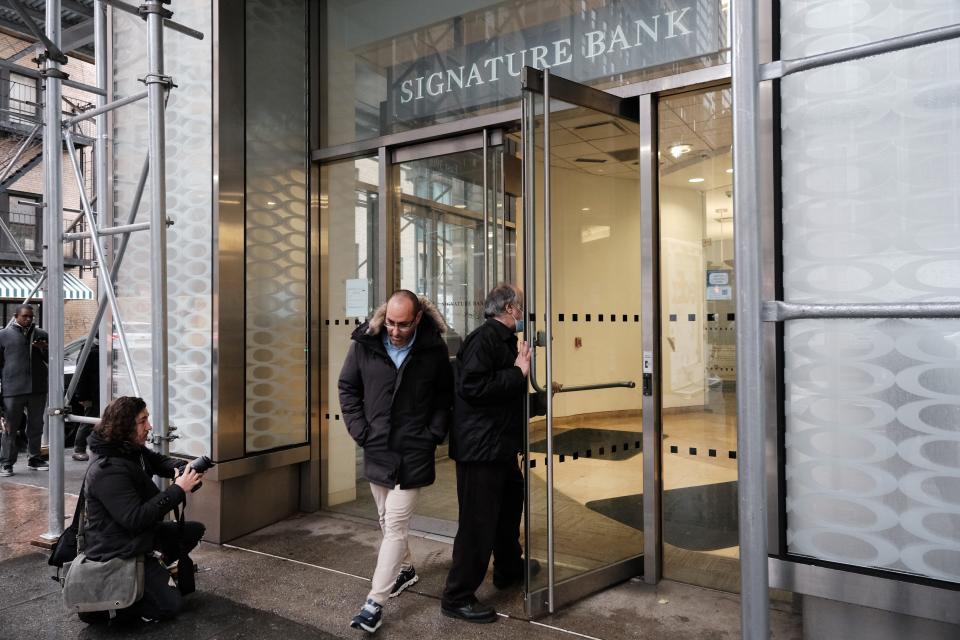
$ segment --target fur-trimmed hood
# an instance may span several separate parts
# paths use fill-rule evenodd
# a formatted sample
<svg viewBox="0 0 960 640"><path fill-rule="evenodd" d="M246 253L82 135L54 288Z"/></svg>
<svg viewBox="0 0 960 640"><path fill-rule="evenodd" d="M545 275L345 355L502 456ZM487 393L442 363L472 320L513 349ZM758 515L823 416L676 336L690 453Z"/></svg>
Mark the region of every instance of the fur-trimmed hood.
<svg viewBox="0 0 960 640"><path fill-rule="evenodd" d="M424 296L418 296L423 314L418 331L422 328L429 330L429 324L434 325L438 333L442 334L447 331L447 325L441 313L429 299ZM355 330L353 334L354 339L364 336L379 336L385 321L387 303L385 303L376 309L370 319Z"/></svg>

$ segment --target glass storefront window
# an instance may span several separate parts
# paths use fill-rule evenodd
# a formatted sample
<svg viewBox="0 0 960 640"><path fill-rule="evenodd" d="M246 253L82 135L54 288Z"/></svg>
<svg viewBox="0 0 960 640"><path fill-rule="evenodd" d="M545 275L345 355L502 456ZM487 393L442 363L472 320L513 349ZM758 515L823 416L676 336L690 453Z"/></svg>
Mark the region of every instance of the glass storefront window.
<svg viewBox="0 0 960 640"><path fill-rule="evenodd" d="M960 162L960 93L955 79L960 75L960 42L952 41L823 68L787 78L781 82L784 297L793 303L960 302L960 183L955 179ZM787 546L791 553L842 563L896 571L960 583L960 504L955 497L960 470L960 433L958 429L960 321L916 321L892 320L807 320L788 323L785 332Z"/></svg>
<svg viewBox="0 0 960 640"><path fill-rule="evenodd" d="M728 0L679 1L669 0L530 0L526 1L456 0L326 0L323 21L325 60L322 146L338 145L519 105L521 67L548 68L563 77L604 89L726 62Z"/></svg>

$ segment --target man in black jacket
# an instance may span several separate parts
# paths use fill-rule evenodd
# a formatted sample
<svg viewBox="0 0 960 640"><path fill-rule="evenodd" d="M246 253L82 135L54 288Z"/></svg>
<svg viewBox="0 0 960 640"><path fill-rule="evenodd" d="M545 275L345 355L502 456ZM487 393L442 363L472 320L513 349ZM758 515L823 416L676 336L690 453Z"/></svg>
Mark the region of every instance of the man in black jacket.
<svg viewBox="0 0 960 640"><path fill-rule="evenodd" d="M382 607L388 597L396 596L418 580L407 541L409 526L420 488L432 484L435 479L435 448L444 440L449 427L452 399L452 373L447 348L441 334L447 329L443 318L428 300L406 290L398 290L375 312L371 320L357 328L352 335L353 342L344 363L338 383L341 408L348 431L364 452L364 472L377 505L383 537L371 589L363 606L350 625L374 633L382 623Z"/></svg>
<svg viewBox="0 0 960 640"><path fill-rule="evenodd" d="M518 344L516 333L523 330L523 294L513 285L500 284L488 294L484 304L485 322L466 338L457 356L459 366L455 392L453 426L451 432L450 455L456 462L459 509L459 529L454 543L452 563L441 601L441 611L445 615L473 622L494 622L497 618L494 609L479 602L474 594L486 575L491 553L494 557L494 583L499 589L516 584L523 577L523 563L519 535L524 496L524 482L518 463L524 429L524 403L527 396L531 348L524 342Z"/></svg>
<svg viewBox="0 0 960 640"><path fill-rule="evenodd" d="M34 311L31 305L21 305L17 310L14 322L0 331L0 390L7 427L0 446L0 476L11 476L18 457L16 435L22 425L25 408L28 415L26 429L29 453L28 468L36 470L49 470L49 465L41 456L41 444L47 396L48 376L48 334L34 325Z"/></svg>

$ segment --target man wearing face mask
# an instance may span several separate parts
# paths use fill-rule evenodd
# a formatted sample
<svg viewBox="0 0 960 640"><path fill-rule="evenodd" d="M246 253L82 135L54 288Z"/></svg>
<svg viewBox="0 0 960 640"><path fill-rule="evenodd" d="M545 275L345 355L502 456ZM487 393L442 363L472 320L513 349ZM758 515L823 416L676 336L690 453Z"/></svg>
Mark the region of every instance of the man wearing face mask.
<svg viewBox="0 0 960 640"><path fill-rule="evenodd" d="M50 466L41 456L41 443L47 396L48 372L48 334L34 325L34 307L25 304L18 307L14 322L0 331L0 386L7 431L3 433L0 448L0 476L11 476L18 457L16 435L22 423L25 408L27 413L26 429L29 452L28 469L46 471Z"/></svg>
<svg viewBox="0 0 960 640"><path fill-rule="evenodd" d="M459 528L454 544L452 562L441 601L443 615L477 623L493 622L498 618L494 609L479 602L474 594L486 575L491 553L494 558L494 585L501 589L522 583L524 567L519 533L524 497L524 483L517 459L522 449L524 427L524 404L527 396L530 365L530 346L525 342L519 342L517 335L523 328L524 308L522 291L513 285L500 284L487 295L484 305L486 322L468 335L457 355L458 373L455 386L454 413L450 437L450 457L456 461L459 514Z"/></svg>

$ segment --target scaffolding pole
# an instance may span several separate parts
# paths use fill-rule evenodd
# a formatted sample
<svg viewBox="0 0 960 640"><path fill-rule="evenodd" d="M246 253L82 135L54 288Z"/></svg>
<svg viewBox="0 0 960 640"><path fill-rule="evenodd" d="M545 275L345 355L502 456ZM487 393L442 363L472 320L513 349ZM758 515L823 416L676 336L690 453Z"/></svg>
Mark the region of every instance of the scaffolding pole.
<svg viewBox="0 0 960 640"><path fill-rule="evenodd" d="M165 10L162 1L154 0L141 5L140 11L147 16L148 44L148 73L146 77L148 108L148 147L151 206L151 230L150 257L151 291L153 422L159 432L153 441L160 444L160 452L165 455L169 453L168 339L167 330L168 305L167 291L166 202L165 161L165 99L171 84L170 78L164 75L163 36Z"/></svg>
<svg viewBox="0 0 960 640"><path fill-rule="evenodd" d="M58 539L64 529L64 417L76 422L97 423L98 418L73 414L68 404L92 346L97 331L106 336L115 323L134 393L140 395L114 287L130 232L150 229L152 325L153 393L152 418L159 432L152 440L167 455L171 438L168 411L167 299L165 145L165 102L173 81L164 75L163 28L171 28L201 40L203 34L168 20L162 0L150 0L134 10L147 21L148 71L143 79L147 92L109 102L106 4L128 11L132 8L116 0L94 0L94 16L97 87L82 87L98 95L95 110L64 119L60 110L62 84L71 84L57 62L61 36L61 0L46 0L46 36L49 41L44 70L44 129L43 152L44 182L44 270L37 285L45 279L45 324L49 332L48 433L50 460L48 531L40 536L46 543ZM83 215L89 224L87 233L97 257L101 291L97 315L90 329L67 395L63 387L64 303L62 292L64 275L63 244L76 239L77 234L66 234L63 227L63 142L78 186ZM148 150L133 203L125 225L107 226L106 213L109 209L108 112L146 97L148 104ZM97 125L95 185L99 214L93 210L85 186L70 127L79 121L94 118ZM148 177L151 185L151 222L134 224ZM109 264L110 236L119 236L120 244ZM101 384L101 406L111 397ZM101 356L102 379L110 363ZM109 303L113 318L104 318Z"/></svg>
<svg viewBox="0 0 960 640"><path fill-rule="evenodd" d="M43 164L44 168L44 200L46 204L44 258L46 277L44 301L44 320L49 336L48 346L49 368L47 397L48 401L49 492L48 531L40 537L49 540L58 539L64 528L64 447L63 372L64 343L63 256L63 213L61 121L61 101L62 95L60 63L51 55L46 55L45 64ZM57 49L60 45L61 29L61 0L46 0L46 37Z"/></svg>

